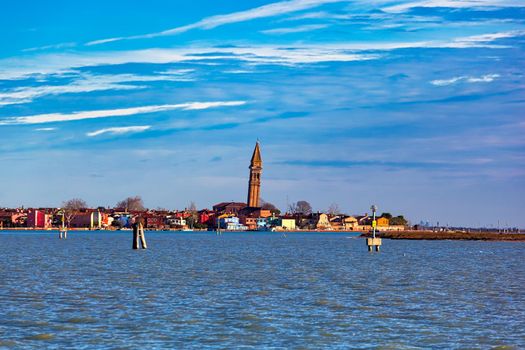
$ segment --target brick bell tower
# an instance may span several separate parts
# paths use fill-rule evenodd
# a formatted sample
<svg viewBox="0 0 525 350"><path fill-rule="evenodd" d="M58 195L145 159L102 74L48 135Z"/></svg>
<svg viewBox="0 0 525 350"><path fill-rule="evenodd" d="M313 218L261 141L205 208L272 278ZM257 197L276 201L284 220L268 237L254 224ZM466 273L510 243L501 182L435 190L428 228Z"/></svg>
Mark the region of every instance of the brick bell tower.
<svg viewBox="0 0 525 350"><path fill-rule="evenodd" d="M248 207L259 207L260 189L261 182L262 164L262 158L261 158L259 141L257 141L252 155L251 162L249 167L250 171L248 194L247 203Z"/></svg>

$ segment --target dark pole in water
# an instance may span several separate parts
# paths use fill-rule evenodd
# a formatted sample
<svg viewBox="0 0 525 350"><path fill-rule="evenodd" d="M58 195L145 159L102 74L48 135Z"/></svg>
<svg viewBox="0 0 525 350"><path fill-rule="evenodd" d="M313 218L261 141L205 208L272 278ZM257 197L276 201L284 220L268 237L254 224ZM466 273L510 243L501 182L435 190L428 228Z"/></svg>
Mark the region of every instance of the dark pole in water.
<svg viewBox="0 0 525 350"><path fill-rule="evenodd" d="M139 238L140 240L141 248L143 249L147 249L147 245L146 243L144 231L143 218L139 217L134 219L134 223L132 224L133 232L133 238L132 249L139 249Z"/></svg>

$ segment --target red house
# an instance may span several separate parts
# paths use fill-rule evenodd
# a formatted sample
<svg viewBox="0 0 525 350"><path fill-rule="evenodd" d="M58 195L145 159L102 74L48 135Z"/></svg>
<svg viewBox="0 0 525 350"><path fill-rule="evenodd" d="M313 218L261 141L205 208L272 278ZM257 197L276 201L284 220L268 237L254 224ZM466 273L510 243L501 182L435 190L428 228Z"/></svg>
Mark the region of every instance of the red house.
<svg viewBox="0 0 525 350"><path fill-rule="evenodd" d="M45 211L36 209L29 209L27 213L27 227L31 227L35 228L46 229L51 228L51 215L46 214Z"/></svg>
<svg viewBox="0 0 525 350"><path fill-rule="evenodd" d="M213 223L213 219L215 215L215 213L206 209L199 211L198 216L198 221L199 223L204 225L208 225L211 223Z"/></svg>

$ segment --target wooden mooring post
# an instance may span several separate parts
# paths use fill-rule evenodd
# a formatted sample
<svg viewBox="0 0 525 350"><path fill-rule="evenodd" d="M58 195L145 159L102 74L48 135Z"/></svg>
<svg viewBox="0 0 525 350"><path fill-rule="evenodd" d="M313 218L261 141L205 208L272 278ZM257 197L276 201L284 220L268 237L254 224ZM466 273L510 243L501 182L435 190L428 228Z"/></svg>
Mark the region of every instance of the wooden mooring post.
<svg viewBox="0 0 525 350"><path fill-rule="evenodd" d="M139 249L139 241L140 239L140 244L142 249L147 249L147 246L144 233L144 220L140 217L135 219L135 221L132 225L133 231L133 241L132 248L135 249Z"/></svg>

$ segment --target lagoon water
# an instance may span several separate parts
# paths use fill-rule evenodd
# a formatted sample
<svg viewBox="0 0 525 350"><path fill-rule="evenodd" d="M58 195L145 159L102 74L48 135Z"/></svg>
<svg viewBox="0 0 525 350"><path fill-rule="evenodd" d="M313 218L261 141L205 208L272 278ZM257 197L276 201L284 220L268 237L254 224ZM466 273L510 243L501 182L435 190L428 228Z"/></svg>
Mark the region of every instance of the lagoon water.
<svg viewBox="0 0 525 350"><path fill-rule="evenodd" d="M348 234L296 233L285 236L278 233L226 233L219 237L212 233L181 233L147 232L148 251L132 251L130 232L74 232L65 240L59 240L55 232L0 232L0 348L93 349L219 348L370 349L521 349L525 348L525 243L444 241L384 241L382 253L367 253L364 240Z"/></svg>

